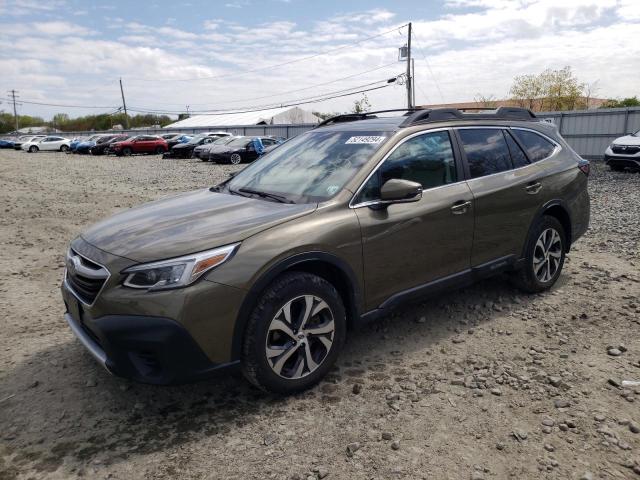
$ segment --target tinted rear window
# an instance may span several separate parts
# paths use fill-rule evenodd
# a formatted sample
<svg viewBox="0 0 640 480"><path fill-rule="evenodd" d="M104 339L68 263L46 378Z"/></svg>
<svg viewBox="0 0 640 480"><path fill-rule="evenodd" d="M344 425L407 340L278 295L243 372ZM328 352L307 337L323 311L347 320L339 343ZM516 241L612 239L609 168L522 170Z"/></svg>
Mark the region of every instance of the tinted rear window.
<svg viewBox="0 0 640 480"><path fill-rule="evenodd" d="M512 168L510 154L508 147L501 129L480 129L462 129L458 130L466 155L470 171L471 178L476 178L509 170Z"/></svg>
<svg viewBox="0 0 640 480"><path fill-rule="evenodd" d="M506 138L509 149L514 167L517 168L525 166L529 164L527 157L522 149L513 138L509 131L504 131L505 138Z"/></svg>
<svg viewBox="0 0 640 480"><path fill-rule="evenodd" d="M536 162L544 159L550 156L555 149L555 145L540 135L536 133L526 130L513 129L512 132L520 141L523 145L531 161Z"/></svg>

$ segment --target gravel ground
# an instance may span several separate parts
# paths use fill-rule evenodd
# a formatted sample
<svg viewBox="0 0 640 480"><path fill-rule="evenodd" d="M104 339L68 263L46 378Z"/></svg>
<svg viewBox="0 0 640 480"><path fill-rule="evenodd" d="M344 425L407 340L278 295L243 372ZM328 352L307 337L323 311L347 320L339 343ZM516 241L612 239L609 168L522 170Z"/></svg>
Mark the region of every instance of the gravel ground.
<svg viewBox="0 0 640 480"><path fill-rule="evenodd" d="M93 362L65 325L59 292L63 255L69 240L97 219L159 196L217 183L235 168L154 157L110 158L4 151L0 152L1 243L0 262L0 478L201 479L507 479L619 479L640 478L640 387L622 387L622 380L640 380L640 174L612 173L595 164L591 179L592 227L570 253L562 276L552 292L533 296L521 295L504 276L400 310L352 335L334 371L315 389L286 399L263 394L235 376L179 387L144 386L110 376Z"/></svg>

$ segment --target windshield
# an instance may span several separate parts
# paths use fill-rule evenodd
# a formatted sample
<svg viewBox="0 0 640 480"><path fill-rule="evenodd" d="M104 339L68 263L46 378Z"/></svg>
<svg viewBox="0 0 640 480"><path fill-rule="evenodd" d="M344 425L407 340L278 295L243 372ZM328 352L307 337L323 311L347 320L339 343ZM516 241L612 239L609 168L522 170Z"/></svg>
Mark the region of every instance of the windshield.
<svg viewBox="0 0 640 480"><path fill-rule="evenodd" d="M325 201L337 194L343 187L370 158L375 151L391 136L391 132L344 132L332 132L312 131L293 138L267 154L236 175L226 186L232 192L240 192L245 189L280 195L291 201L304 203Z"/></svg>
<svg viewBox="0 0 640 480"><path fill-rule="evenodd" d="M232 136L226 136L228 137L223 137L218 139L213 142L212 143L212 144L219 145L225 145L230 143L236 138Z"/></svg>
<svg viewBox="0 0 640 480"><path fill-rule="evenodd" d="M246 147L250 142L252 140L246 137L239 137L241 138L236 138L229 143L228 146L231 147L235 147L237 148Z"/></svg>
<svg viewBox="0 0 640 480"><path fill-rule="evenodd" d="M197 144L204 139L208 137L205 136L197 136L193 137L188 140L187 144Z"/></svg>

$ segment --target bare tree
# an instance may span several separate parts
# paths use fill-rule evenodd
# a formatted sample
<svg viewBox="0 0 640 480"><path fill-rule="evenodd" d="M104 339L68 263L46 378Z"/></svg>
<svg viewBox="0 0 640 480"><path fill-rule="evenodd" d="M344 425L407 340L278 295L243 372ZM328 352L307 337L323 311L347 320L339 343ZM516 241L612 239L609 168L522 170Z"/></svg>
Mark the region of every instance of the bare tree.
<svg viewBox="0 0 640 480"><path fill-rule="evenodd" d="M367 112L371 110L371 105L366 94L363 94L362 98L361 99L354 102L354 106L352 110L352 113L363 113Z"/></svg>
<svg viewBox="0 0 640 480"><path fill-rule="evenodd" d="M486 95L479 93L477 93L474 98L474 101L482 107L491 108L496 108L497 104L497 100L493 94Z"/></svg>

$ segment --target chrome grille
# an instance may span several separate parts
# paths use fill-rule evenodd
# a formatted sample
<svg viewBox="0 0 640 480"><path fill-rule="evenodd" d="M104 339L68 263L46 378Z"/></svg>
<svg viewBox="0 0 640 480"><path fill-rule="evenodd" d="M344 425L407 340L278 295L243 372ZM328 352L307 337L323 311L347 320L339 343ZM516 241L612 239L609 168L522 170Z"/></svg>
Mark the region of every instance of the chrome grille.
<svg viewBox="0 0 640 480"><path fill-rule="evenodd" d="M65 280L71 291L81 302L90 305L94 302L110 275L108 270L103 266L79 254L70 248L66 260L66 271Z"/></svg>

